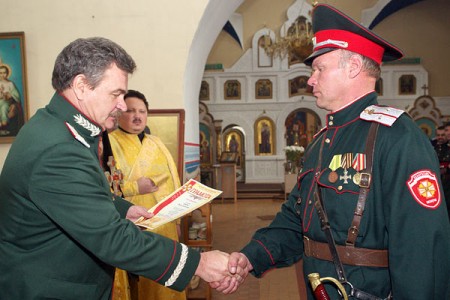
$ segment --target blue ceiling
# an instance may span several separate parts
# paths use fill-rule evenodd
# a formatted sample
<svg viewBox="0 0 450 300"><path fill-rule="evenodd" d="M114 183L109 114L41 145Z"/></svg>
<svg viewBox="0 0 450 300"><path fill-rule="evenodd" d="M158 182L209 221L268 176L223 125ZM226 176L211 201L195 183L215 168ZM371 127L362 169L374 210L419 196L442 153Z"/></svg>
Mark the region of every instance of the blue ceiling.
<svg viewBox="0 0 450 300"><path fill-rule="evenodd" d="M369 24L369 29L372 29L387 17L404 8L415 3L425 0L391 0L380 12L374 19L370 25ZM228 21L222 29L231 36L240 46L242 48L243 46L232 24Z"/></svg>
<svg viewBox="0 0 450 300"><path fill-rule="evenodd" d="M410 5L424 0L391 0L380 12L374 19L370 25L369 24L369 29L372 29L387 17L401 9L402 9Z"/></svg>

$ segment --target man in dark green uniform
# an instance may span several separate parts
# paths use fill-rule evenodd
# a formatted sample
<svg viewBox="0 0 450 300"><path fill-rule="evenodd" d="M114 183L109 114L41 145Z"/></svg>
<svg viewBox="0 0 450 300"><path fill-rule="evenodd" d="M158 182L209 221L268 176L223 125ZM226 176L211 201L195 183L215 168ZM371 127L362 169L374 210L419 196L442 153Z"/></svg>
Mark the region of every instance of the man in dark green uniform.
<svg viewBox="0 0 450 300"><path fill-rule="evenodd" d="M63 49L56 60L52 80L53 87L57 91L47 106L37 112L18 134L7 156L0 179L0 299L111 299L114 266L154 280L170 288L182 291L195 273L208 282L223 280L231 283L228 293L236 289L237 279L230 277L226 267L228 255L218 251L207 252L202 254L172 240L146 231L142 231L131 222L141 216L152 217L143 207L134 206L119 197L113 197L99 161L99 144L102 131L113 126L115 113L127 110L123 97L127 90L128 76L136 68L133 59L118 45L104 38L77 39Z"/></svg>
<svg viewBox="0 0 450 300"><path fill-rule="evenodd" d="M328 111L325 127L315 137L305 152L305 162L296 186L270 226L257 230L250 243L238 253L232 253L229 266L242 266L258 277L270 269L289 266L303 258L304 274L319 273L321 277L332 277L341 281L351 299L384 299L392 295L394 299L448 299L450 271L450 228L439 173L439 165L429 140L405 112L394 108L379 106L374 88L380 73L380 62L402 58L401 51L329 5L318 5L313 9L314 52L304 63L313 67L309 83L317 100L317 106ZM332 299L340 299L335 286L326 284L326 290ZM368 133L373 123L378 129L378 133ZM312 290L308 288L308 299L313 299ZM337 252L340 260L333 260L333 254ZM321 217L320 221L317 212L322 212ZM331 234L326 233L329 226Z"/></svg>

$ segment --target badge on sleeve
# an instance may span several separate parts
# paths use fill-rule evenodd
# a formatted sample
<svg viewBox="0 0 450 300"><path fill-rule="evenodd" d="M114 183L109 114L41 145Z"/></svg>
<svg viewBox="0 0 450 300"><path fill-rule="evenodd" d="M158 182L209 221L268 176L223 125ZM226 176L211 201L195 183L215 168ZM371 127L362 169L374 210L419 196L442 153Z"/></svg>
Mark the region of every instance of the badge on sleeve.
<svg viewBox="0 0 450 300"><path fill-rule="evenodd" d="M437 180L435 174L428 170L419 170L412 174L407 182L408 187L415 200L422 206L426 208L432 209L436 209L440 205L441 201L441 197L439 188Z"/></svg>

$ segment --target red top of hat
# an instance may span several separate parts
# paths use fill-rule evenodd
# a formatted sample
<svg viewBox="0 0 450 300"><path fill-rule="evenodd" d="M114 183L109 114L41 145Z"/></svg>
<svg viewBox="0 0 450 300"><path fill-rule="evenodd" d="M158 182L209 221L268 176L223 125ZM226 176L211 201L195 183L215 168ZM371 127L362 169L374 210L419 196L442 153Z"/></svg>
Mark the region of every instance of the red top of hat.
<svg viewBox="0 0 450 300"><path fill-rule="evenodd" d="M313 9L312 16L312 27L314 34L313 40L314 44L313 53L303 62L307 65L311 65L314 59L319 56L328 52L338 49L343 49L358 53L371 59L380 64L384 61L390 61L399 59L404 56L400 49L386 41L335 8L325 4L319 4Z"/></svg>

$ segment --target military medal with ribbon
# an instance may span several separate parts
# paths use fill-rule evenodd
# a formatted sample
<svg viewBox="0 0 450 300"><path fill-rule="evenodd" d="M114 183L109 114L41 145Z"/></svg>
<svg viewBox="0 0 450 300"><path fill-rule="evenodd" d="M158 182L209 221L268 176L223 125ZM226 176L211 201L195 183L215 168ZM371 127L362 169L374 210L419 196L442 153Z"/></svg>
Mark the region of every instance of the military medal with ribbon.
<svg viewBox="0 0 450 300"><path fill-rule="evenodd" d="M361 180L361 175L360 171L365 169L366 167L366 155L361 153L357 153L354 158L352 164L352 168L356 170L356 172L353 176L353 182L357 185L359 185Z"/></svg>
<svg viewBox="0 0 450 300"><path fill-rule="evenodd" d="M341 165L341 161L342 155L338 154L339 155L334 155L329 165L329 169L330 168L332 172L331 171L328 177L329 182L334 183L337 181L338 177L338 175L336 171Z"/></svg>
<svg viewBox="0 0 450 300"><path fill-rule="evenodd" d="M343 184L348 184L348 179L352 179L352 175L348 175L348 169L352 167L353 158L353 154L351 153L346 153L342 155L341 164L341 166L344 170L344 176L340 176L339 180L344 180Z"/></svg>

